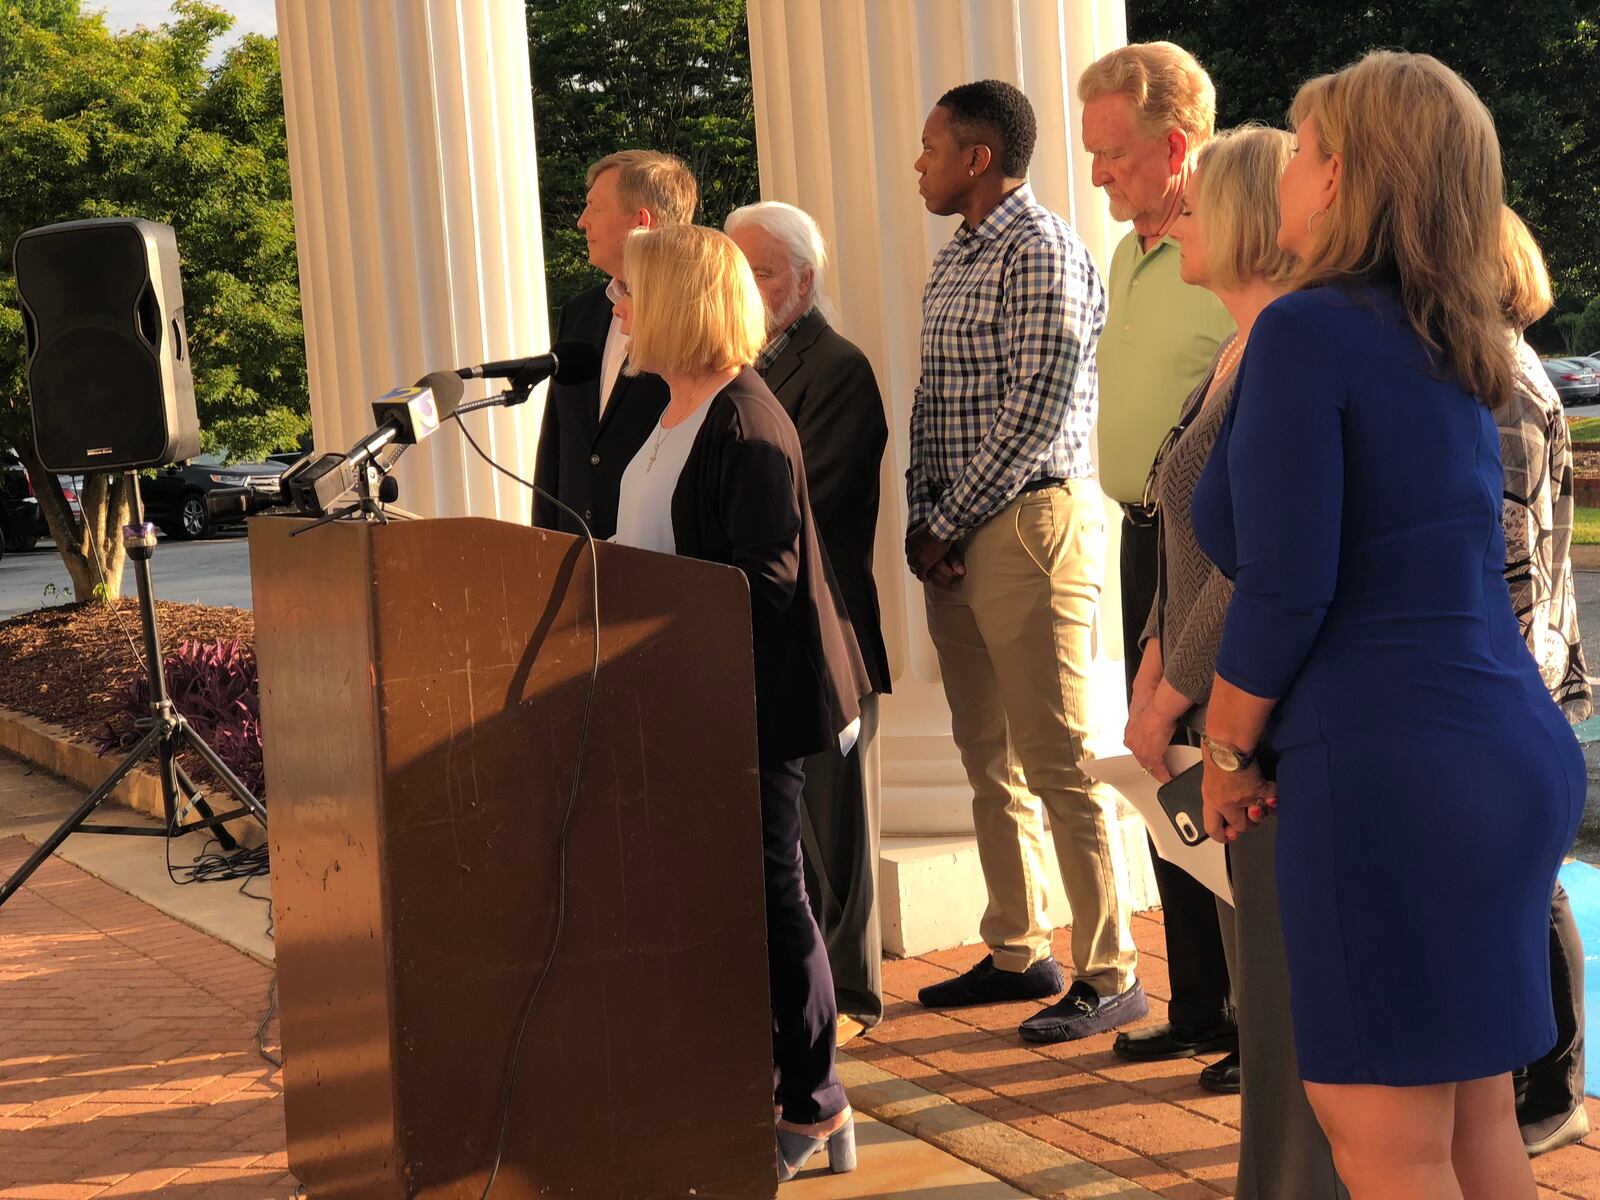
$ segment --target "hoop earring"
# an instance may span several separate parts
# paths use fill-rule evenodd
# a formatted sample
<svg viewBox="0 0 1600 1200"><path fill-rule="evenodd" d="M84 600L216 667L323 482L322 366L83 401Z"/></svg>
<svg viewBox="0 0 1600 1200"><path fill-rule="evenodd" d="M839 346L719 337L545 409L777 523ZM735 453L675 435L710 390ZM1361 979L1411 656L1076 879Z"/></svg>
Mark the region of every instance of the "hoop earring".
<svg viewBox="0 0 1600 1200"><path fill-rule="evenodd" d="M1317 218L1321 217L1325 218L1329 209L1324 208L1309 214L1306 221L1308 234L1314 236L1317 226Z"/></svg>

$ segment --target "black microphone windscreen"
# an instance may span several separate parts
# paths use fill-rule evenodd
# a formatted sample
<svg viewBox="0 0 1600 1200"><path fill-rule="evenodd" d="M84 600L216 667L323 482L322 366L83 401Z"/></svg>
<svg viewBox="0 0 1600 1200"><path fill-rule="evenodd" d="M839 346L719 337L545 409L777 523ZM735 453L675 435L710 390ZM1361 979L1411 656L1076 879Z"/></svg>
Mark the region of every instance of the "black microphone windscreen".
<svg viewBox="0 0 1600 1200"><path fill-rule="evenodd" d="M556 343L550 351L559 363L553 377L555 382L565 384L582 383L594 378L599 374L601 362L599 351L590 343L570 340Z"/></svg>
<svg viewBox="0 0 1600 1200"><path fill-rule="evenodd" d="M464 390L464 381L454 371L440 371L429 373L417 381L414 386L431 389L440 422L449 418L461 401Z"/></svg>

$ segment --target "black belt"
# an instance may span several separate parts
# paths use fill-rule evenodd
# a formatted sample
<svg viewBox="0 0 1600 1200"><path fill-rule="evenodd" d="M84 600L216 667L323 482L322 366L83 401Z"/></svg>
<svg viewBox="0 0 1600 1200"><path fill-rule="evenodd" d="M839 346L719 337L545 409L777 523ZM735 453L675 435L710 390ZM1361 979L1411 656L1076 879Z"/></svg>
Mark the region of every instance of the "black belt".
<svg viewBox="0 0 1600 1200"><path fill-rule="evenodd" d="M1027 494L1047 490L1061 486L1067 481L1057 477L1043 477L1028 482L1021 488L1019 494Z"/></svg>

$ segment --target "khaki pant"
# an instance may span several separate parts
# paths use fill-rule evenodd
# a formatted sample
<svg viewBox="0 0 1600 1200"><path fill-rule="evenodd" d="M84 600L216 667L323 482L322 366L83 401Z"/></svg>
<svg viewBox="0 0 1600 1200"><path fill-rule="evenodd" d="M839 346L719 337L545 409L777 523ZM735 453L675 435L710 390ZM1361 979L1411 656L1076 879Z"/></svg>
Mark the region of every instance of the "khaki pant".
<svg viewBox="0 0 1600 1200"><path fill-rule="evenodd" d="M1047 810L1071 914L1075 978L1089 983L1101 996L1116 995L1132 985L1136 961L1125 860L1117 831L1115 793L1085 777L1077 767L1088 726L1093 621L1105 570L1106 534L1102 493L1092 480L1073 480L1060 487L1023 494L964 541L966 575L953 591L924 586L929 628L939 659L955 737L974 795L974 825L989 898L980 930L998 968L1018 972L1051 955L1044 859L1044 814Z"/></svg>

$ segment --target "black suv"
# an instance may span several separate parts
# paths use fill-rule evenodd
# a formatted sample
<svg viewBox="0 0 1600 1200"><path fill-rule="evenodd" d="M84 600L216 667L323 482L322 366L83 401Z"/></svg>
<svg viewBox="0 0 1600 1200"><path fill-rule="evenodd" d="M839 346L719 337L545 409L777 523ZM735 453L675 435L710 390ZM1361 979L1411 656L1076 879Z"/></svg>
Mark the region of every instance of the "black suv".
<svg viewBox="0 0 1600 1200"><path fill-rule="evenodd" d="M248 487L276 493L285 467L282 463L239 463L224 465L224 456L206 453L182 465L173 465L158 470L154 476L142 478L140 484L147 519L161 527L169 536L186 539L207 537L222 527L243 525L244 514L218 521L206 512L205 494L218 487Z"/></svg>
<svg viewBox="0 0 1600 1200"><path fill-rule="evenodd" d="M42 511L34 496L29 478L19 459L10 450L0 450L0 552L32 550L39 539L50 536Z"/></svg>

